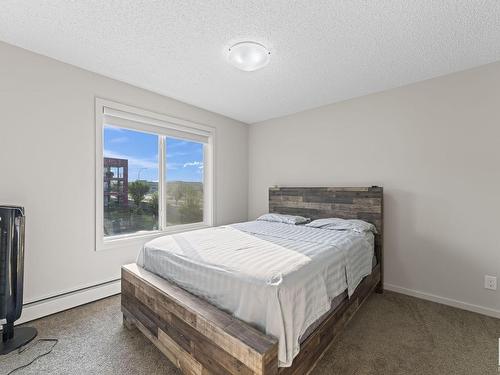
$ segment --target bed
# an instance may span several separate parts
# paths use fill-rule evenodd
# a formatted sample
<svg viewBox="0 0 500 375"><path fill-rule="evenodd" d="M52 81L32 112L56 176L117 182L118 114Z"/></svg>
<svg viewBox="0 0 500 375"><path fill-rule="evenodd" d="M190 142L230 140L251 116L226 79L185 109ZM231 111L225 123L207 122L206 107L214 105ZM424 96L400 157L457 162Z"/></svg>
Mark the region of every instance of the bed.
<svg viewBox="0 0 500 375"><path fill-rule="evenodd" d="M162 237L147 244L140 253L137 263L122 267L122 309L125 325L138 327L182 372L189 374L303 374L308 372L372 290L382 291L382 237L383 192L381 187L357 188L326 188L276 187L269 189L269 212L300 215L316 219L330 217L364 220L373 224L377 233L354 234L348 231L332 231L286 224L255 221L213 228L180 235Z"/></svg>

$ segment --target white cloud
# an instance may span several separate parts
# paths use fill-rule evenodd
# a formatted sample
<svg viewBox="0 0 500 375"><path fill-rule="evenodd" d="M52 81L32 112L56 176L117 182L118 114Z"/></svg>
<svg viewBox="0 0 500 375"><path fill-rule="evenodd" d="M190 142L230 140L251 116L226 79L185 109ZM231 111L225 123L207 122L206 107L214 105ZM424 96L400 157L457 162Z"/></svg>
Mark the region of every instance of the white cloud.
<svg viewBox="0 0 500 375"><path fill-rule="evenodd" d="M123 137L119 137L109 140L109 142L115 144L119 144L128 142L129 138L124 136Z"/></svg>
<svg viewBox="0 0 500 375"><path fill-rule="evenodd" d="M166 158L170 158L178 156L185 156L189 154L190 153L184 152L168 152L166 156L168 157Z"/></svg>
<svg viewBox="0 0 500 375"><path fill-rule="evenodd" d="M172 149L184 146L188 144L188 141L178 141L172 144L169 144L167 148L170 149Z"/></svg>
<svg viewBox="0 0 500 375"><path fill-rule="evenodd" d="M199 161L192 161L194 162L190 162L184 163L183 168L190 167L198 167L200 169L204 168L203 167L203 163Z"/></svg>
<svg viewBox="0 0 500 375"><path fill-rule="evenodd" d="M167 170L177 170L178 168L183 166L183 164L179 163L167 163Z"/></svg>

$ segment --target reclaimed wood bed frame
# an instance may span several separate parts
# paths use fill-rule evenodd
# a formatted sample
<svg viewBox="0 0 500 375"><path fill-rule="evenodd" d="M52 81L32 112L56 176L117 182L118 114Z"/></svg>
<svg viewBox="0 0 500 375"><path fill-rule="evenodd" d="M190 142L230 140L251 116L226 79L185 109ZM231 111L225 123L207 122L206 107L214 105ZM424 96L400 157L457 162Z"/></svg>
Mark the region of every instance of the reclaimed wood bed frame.
<svg viewBox="0 0 500 375"><path fill-rule="evenodd" d="M279 368L277 353L278 341L249 325L160 277L153 274L134 264L122 266L121 303L124 324L129 328L136 327L184 374L256 374L260 375L279 374L307 375L372 291L382 292L383 278L383 188L374 186L363 188L329 187L274 187L269 189L269 212L300 215L314 219L332 217L351 219L360 219L373 223L379 232L375 237L375 252L378 262L372 273L364 278L351 297L345 300L302 342L300 352L295 358L291 367Z"/></svg>

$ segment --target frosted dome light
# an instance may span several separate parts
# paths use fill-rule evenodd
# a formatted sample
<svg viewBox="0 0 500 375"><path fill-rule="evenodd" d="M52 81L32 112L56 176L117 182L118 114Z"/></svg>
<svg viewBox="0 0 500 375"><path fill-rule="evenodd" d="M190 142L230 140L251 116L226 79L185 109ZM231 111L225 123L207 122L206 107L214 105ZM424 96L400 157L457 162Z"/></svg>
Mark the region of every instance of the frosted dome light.
<svg viewBox="0 0 500 375"><path fill-rule="evenodd" d="M270 52L264 45L254 42L240 42L229 48L228 61L235 67L244 71L254 71L262 68L268 64L270 60Z"/></svg>

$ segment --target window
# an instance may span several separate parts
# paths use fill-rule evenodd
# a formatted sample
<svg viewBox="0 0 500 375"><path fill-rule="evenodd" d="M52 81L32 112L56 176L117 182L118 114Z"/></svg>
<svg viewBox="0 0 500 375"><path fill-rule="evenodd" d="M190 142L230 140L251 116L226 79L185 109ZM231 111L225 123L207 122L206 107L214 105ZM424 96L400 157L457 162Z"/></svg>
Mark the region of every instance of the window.
<svg viewBox="0 0 500 375"><path fill-rule="evenodd" d="M213 208L212 163L214 136L212 128L152 113L96 98L97 157L96 166L96 249L102 249L122 245L124 241L133 241L179 231L212 225Z"/></svg>

